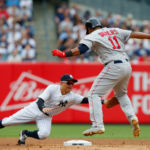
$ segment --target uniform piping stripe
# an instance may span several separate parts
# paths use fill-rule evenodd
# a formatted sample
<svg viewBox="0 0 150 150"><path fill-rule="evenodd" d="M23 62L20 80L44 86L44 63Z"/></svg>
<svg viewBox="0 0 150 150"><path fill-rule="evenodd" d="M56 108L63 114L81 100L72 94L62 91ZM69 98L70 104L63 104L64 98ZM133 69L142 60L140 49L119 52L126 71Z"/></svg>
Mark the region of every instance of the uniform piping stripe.
<svg viewBox="0 0 150 150"><path fill-rule="evenodd" d="M101 78L100 77L99 81L93 90L91 94L92 105L93 109L93 116L95 123L96 121L96 126L97 124L94 113L94 108L92 96L94 91L95 91L97 87L100 82L100 81L108 71L110 68L109 66L108 68Z"/></svg>

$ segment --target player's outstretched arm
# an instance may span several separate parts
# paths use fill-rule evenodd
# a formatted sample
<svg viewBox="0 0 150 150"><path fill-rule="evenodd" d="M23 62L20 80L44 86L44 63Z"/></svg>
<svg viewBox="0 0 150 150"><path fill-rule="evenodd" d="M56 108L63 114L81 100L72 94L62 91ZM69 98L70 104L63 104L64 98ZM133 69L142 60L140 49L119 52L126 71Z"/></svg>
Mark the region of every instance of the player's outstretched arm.
<svg viewBox="0 0 150 150"><path fill-rule="evenodd" d="M89 102L88 103L88 98L86 97L84 97L81 102L81 104L88 104Z"/></svg>
<svg viewBox="0 0 150 150"><path fill-rule="evenodd" d="M52 51L52 55L55 56L61 57L61 58L65 57L69 57L81 55L82 54L89 50L88 46L87 46L84 44L80 44L79 46L75 48L65 52L63 52L57 49L53 49Z"/></svg>
<svg viewBox="0 0 150 150"><path fill-rule="evenodd" d="M80 51L77 49L79 48L75 48L68 51L64 52L63 52L57 49L53 49L52 52L52 54L53 56L57 56L61 58L68 57L76 56L80 55Z"/></svg>
<svg viewBox="0 0 150 150"><path fill-rule="evenodd" d="M141 32L132 32L130 36L130 38L134 38L143 39L150 39L150 34L145 33Z"/></svg>
<svg viewBox="0 0 150 150"><path fill-rule="evenodd" d="M111 108L119 104L118 99L115 97L113 97L107 100L103 100L102 98L101 103L107 107L107 108ZM88 104L89 102L88 103L88 98L86 97L84 97L81 102L81 104Z"/></svg>

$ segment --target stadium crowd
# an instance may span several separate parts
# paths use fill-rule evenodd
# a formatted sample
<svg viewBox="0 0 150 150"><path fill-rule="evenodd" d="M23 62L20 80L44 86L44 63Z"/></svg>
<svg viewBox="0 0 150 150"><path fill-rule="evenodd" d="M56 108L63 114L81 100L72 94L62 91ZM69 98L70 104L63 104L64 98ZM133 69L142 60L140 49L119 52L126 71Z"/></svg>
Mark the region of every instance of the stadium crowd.
<svg viewBox="0 0 150 150"><path fill-rule="evenodd" d="M85 36L85 29L83 21L86 20L92 16L93 16L92 12L89 10L87 10L81 13L82 9L77 4L73 4L70 8L64 3L57 8L56 9L55 19L57 38L58 38L57 47L59 49L63 51L65 51L76 46L81 39ZM126 17L116 14L107 13L103 13L99 10L96 10L94 16L98 18L101 22L104 27L118 27L124 29L135 31L139 31L147 33L150 33L150 23L147 21L138 21L132 18L134 17L130 14ZM145 40L129 39L127 43L126 44L126 50L131 62L136 64L142 62L150 62L150 40ZM97 57L93 52L89 52L84 55L79 57L75 57L63 59L62 61L69 62L75 61L76 62L86 62L84 63L101 61ZM93 53L91 54L89 56L89 53Z"/></svg>
<svg viewBox="0 0 150 150"><path fill-rule="evenodd" d="M33 5L32 0L0 0L0 61L16 62L27 61L35 61L36 59L36 43L34 37L34 30L32 18Z"/></svg>

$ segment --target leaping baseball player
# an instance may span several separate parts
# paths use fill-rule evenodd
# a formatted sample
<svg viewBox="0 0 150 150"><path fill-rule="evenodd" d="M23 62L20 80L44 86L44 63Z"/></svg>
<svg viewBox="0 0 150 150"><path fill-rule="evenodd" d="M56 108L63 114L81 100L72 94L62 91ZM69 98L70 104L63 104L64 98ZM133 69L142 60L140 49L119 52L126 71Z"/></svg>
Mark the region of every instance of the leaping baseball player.
<svg viewBox="0 0 150 150"><path fill-rule="evenodd" d="M122 109L132 126L133 134L134 137L138 137L140 134L140 130L137 116L136 116L127 93L127 89L132 70L129 61L125 48L125 42L130 38L146 39L150 39L150 34L147 34L139 32L134 32L117 28L104 28L101 23L97 18L91 18L85 22L86 30L86 35L82 41L81 39L79 46L75 48L65 52L56 49L52 50L52 55L57 56L62 58L67 57L77 56L82 54L86 52L90 49L96 52L102 61L104 65L104 69L102 71L97 77L94 82L88 94L89 106L90 114L90 118L92 122L92 127L89 129L83 132L83 135L90 136L96 134L101 134L105 132L103 120L103 114L102 110L101 97L105 95L109 90L113 89L115 94L114 99L118 101Z"/></svg>

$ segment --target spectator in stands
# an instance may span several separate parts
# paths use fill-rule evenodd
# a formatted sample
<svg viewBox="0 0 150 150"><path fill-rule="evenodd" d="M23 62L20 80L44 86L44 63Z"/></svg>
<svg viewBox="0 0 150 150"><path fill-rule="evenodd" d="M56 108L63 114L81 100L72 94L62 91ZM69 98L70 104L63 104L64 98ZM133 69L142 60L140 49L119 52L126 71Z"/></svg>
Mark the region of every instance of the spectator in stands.
<svg viewBox="0 0 150 150"><path fill-rule="evenodd" d="M134 51L134 55L135 55L139 57L145 55L150 56L150 50L143 47L143 42L141 42L140 45L140 47Z"/></svg>
<svg viewBox="0 0 150 150"><path fill-rule="evenodd" d="M57 47L61 48L59 49L61 50L65 50L65 46L64 45L68 38L70 38L72 34L71 30L67 27L66 27L64 31L60 33L59 37L58 38Z"/></svg>
<svg viewBox="0 0 150 150"><path fill-rule="evenodd" d="M9 17L9 15L6 9L4 8L6 8L5 5L2 5L0 8L0 19L5 19L6 21Z"/></svg>
<svg viewBox="0 0 150 150"><path fill-rule="evenodd" d="M128 14L127 19L126 17L127 30L132 30L133 26L133 18L132 14Z"/></svg>
<svg viewBox="0 0 150 150"><path fill-rule="evenodd" d="M11 15L16 17L19 13L19 17L20 16L20 12L19 7L15 6L17 5L13 5L9 7L8 6L7 10L10 16Z"/></svg>
<svg viewBox="0 0 150 150"><path fill-rule="evenodd" d="M5 35L3 35L2 37L1 35L0 44L0 48L3 49L4 52L7 56L8 52L8 48L7 50L8 44L8 43Z"/></svg>
<svg viewBox="0 0 150 150"><path fill-rule="evenodd" d="M13 54L9 55L7 61L10 62L21 62L22 60L22 58L20 54L19 54L17 49L16 49L11 53Z"/></svg>
<svg viewBox="0 0 150 150"><path fill-rule="evenodd" d="M13 42L20 40L22 37L22 33L19 31L15 29L15 27L14 27L10 28L10 29L8 33L8 39L7 40L9 44L11 43L15 43ZM17 28L18 27L16 27L16 28Z"/></svg>
<svg viewBox="0 0 150 150"><path fill-rule="evenodd" d="M8 49L8 53L11 54L15 48L16 49L17 49L20 54L22 50L22 47L21 40L19 40L14 42L13 42L9 44Z"/></svg>
<svg viewBox="0 0 150 150"><path fill-rule="evenodd" d="M87 20L91 17L91 12L88 10L87 9L84 13L83 17L86 21Z"/></svg>
<svg viewBox="0 0 150 150"><path fill-rule="evenodd" d="M144 50L139 58L138 56L138 63L142 63L140 62L145 63L146 63L150 62L150 55L149 57L145 51Z"/></svg>
<svg viewBox="0 0 150 150"><path fill-rule="evenodd" d="M6 61L5 49L0 47L0 62Z"/></svg>
<svg viewBox="0 0 150 150"><path fill-rule="evenodd" d="M31 34L29 28L26 28L24 31L23 35L22 36L22 46L25 47L25 45L30 44L32 48L36 48L36 42L32 34L32 32Z"/></svg>
<svg viewBox="0 0 150 150"><path fill-rule="evenodd" d="M31 11L32 13L33 4L33 0L20 0L20 6L21 8L25 7Z"/></svg>
<svg viewBox="0 0 150 150"><path fill-rule="evenodd" d="M108 27L112 27L115 22L115 17L111 15L113 14L109 13L108 12L107 19L108 23Z"/></svg>
<svg viewBox="0 0 150 150"><path fill-rule="evenodd" d="M5 4L4 0L0 0L0 7L1 7Z"/></svg>
<svg viewBox="0 0 150 150"><path fill-rule="evenodd" d="M36 53L35 49L31 48L30 44L27 44L24 49L23 49L21 53L22 59L24 61L35 61L36 57Z"/></svg>
<svg viewBox="0 0 150 150"><path fill-rule="evenodd" d="M57 25L64 20L64 15L63 10L60 6L56 11L55 21Z"/></svg>
<svg viewBox="0 0 150 150"><path fill-rule="evenodd" d="M7 30L6 32L7 28L7 27L4 26L0 26L0 40L2 36L3 36L7 37Z"/></svg>
<svg viewBox="0 0 150 150"><path fill-rule="evenodd" d="M66 28L66 27L70 29L68 30L72 30L73 26L73 25L69 17L65 17L64 21L61 22L59 26L60 32L63 32Z"/></svg>
<svg viewBox="0 0 150 150"><path fill-rule="evenodd" d="M101 21L103 18L103 17L100 10L96 10L95 15L95 17Z"/></svg>
<svg viewBox="0 0 150 150"><path fill-rule="evenodd" d="M31 20L32 16L32 13L30 9L29 9L25 6L23 8L22 6L21 12L22 19L23 18L25 14L29 20L29 17Z"/></svg>

